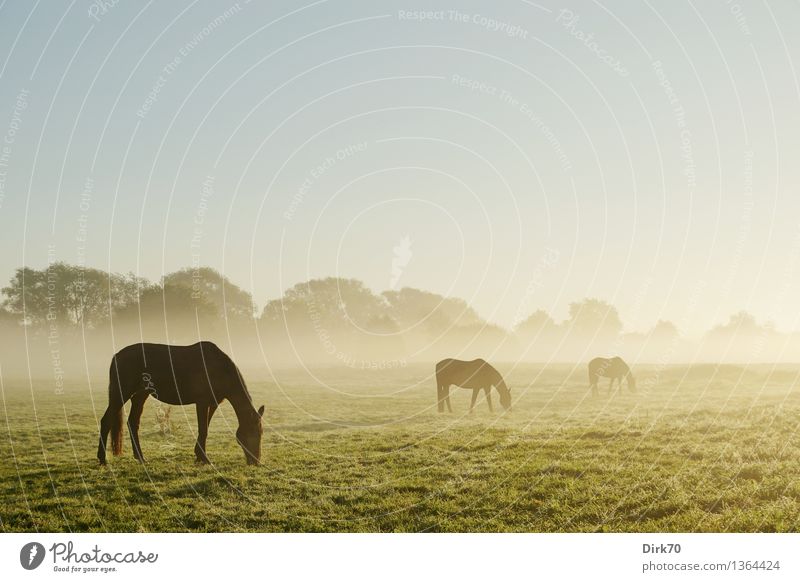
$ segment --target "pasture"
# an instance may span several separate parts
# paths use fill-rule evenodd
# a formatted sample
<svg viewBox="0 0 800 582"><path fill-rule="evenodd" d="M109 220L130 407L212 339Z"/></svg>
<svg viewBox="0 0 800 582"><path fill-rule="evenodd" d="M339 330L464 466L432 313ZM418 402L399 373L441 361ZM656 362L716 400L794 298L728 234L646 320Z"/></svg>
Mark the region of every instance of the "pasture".
<svg viewBox="0 0 800 582"><path fill-rule="evenodd" d="M639 392L606 397L607 380L600 381L600 398L590 396L585 365L510 365L497 362L513 394L514 410L505 416L494 393L495 415L490 414L481 394L474 415L467 415L471 391L452 389L453 414L437 414L433 365L415 365L387 371L332 369L275 372L269 377L244 370L255 405L266 404L262 466L248 467L234 438L237 422L229 403L224 404L212 421L208 442L209 466L195 465L193 450L196 425L194 406L166 408L150 398L145 408L140 434L146 465L134 461L126 427L123 456L112 458L104 469L96 461L98 421L107 403L106 378L67 383L63 394L53 394L52 382L3 379L0 406L0 531L217 531L436 532L711 531L715 532L796 531L800 529L800 366L750 366L634 367Z"/></svg>

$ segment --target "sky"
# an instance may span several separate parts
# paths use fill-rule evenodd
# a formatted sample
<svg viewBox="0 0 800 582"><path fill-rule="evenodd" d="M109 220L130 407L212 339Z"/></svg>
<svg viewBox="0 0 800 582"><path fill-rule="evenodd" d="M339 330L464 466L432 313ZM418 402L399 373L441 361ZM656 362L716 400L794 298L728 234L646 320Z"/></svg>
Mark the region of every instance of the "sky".
<svg viewBox="0 0 800 582"><path fill-rule="evenodd" d="M411 286L465 299L486 319L508 327L538 308L565 319L571 302L592 296L615 304L627 329L645 331L660 319L671 320L687 334L698 334L743 309L783 330L800 330L800 216L799 178L800 90L796 67L800 41L793 31L800 12L797 2L716 1L699 3L499 2L182 2L75 1L56 4L6 0L0 8L0 280L22 264L38 268L58 260L155 279L180 268L201 265L216 268L253 295L259 306L306 279L330 276L359 278L376 291Z"/></svg>

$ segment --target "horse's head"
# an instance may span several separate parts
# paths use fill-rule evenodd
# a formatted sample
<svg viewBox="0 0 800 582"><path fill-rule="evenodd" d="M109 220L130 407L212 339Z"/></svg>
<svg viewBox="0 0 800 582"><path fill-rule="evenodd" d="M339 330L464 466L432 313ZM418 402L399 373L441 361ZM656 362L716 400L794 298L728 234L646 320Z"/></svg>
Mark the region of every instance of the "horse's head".
<svg viewBox="0 0 800 582"><path fill-rule="evenodd" d="M511 391L506 385L504 381L501 381L497 388L500 398L500 403L507 411L511 412Z"/></svg>
<svg viewBox="0 0 800 582"><path fill-rule="evenodd" d="M262 433L263 435L262 418L264 411L263 404L257 411L253 411L252 417L248 421L240 423L236 433L237 440L242 448L248 465L258 465L260 462Z"/></svg>

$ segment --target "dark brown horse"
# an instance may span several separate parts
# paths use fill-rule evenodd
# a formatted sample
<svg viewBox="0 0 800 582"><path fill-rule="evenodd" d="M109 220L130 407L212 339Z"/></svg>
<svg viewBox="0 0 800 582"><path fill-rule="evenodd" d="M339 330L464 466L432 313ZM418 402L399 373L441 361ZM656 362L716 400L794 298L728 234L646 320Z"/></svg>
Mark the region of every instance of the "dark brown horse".
<svg viewBox="0 0 800 582"><path fill-rule="evenodd" d="M438 412L444 412L445 403L449 412L453 412L450 403L449 389L451 385L474 390L469 410L471 414L479 392L484 389L489 409L493 412L491 397L491 387L495 387L499 394L502 406L507 410L511 411L511 394L500 373L483 359L468 361L453 359L445 359L435 365L438 400Z"/></svg>
<svg viewBox="0 0 800 582"><path fill-rule="evenodd" d="M248 464L260 463L263 405L256 411L241 374L231 359L212 342L204 341L187 346L141 343L128 346L113 356L109 374L109 404L101 420L99 445L97 456L101 464L105 464L107 438L111 431L112 451L115 456L122 453L123 405L131 399L128 423L134 456L140 461L144 461L138 435L140 420L145 402L150 395L162 402L173 405L195 404L198 422L198 436L195 448L196 460L201 463L209 463L205 450L209 423L219 404L226 399L231 403L239 423L236 438L243 450Z"/></svg>
<svg viewBox="0 0 800 582"><path fill-rule="evenodd" d="M598 389L597 385L600 377L605 377L610 378L609 388L608 390L610 395L615 379L620 390L623 377L627 380L628 388L635 393L636 386L635 379L632 374L628 365L619 357L608 358L596 358L590 361L588 368L590 385L593 395L598 395Z"/></svg>

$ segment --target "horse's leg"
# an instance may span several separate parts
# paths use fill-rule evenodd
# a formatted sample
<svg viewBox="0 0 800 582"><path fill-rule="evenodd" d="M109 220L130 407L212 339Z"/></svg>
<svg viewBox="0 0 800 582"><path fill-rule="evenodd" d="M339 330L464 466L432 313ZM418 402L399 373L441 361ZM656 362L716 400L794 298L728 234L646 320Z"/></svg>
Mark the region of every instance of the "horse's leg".
<svg viewBox="0 0 800 582"><path fill-rule="evenodd" d="M128 417L128 425L133 451L134 457L140 462L144 462L144 458L141 449L138 432L141 418L145 402L150 392L144 391L136 394L131 398L131 408Z"/></svg>
<svg viewBox="0 0 800 582"><path fill-rule="evenodd" d="M445 411L444 408L445 405L444 398L445 389L443 385L437 384L437 409L439 413L443 413Z"/></svg>
<svg viewBox="0 0 800 582"><path fill-rule="evenodd" d="M470 405L469 413L472 414L473 412L474 405L477 399L478 394L480 390L480 388L475 388L474 387Z"/></svg>
<svg viewBox="0 0 800 582"><path fill-rule="evenodd" d="M106 463L106 451L108 439L111 428L112 419L114 414L111 403L109 404L100 422L100 433L97 457L100 464L105 465Z"/></svg>
<svg viewBox="0 0 800 582"><path fill-rule="evenodd" d="M486 398L490 412L493 413L493 408L491 398L491 386L489 386L484 389L485 390Z"/></svg>
<svg viewBox="0 0 800 582"><path fill-rule="evenodd" d="M195 448L196 462L205 464L209 463L205 450L211 408L208 403L202 402L204 403L197 403L196 408L198 423L198 436Z"/></svg>
<svg viewBox="0 0 800 582"><path fill-rule="evenodd" d="M450 387L449 385L445 385L445 399L449 414L450 413L452 413L452 410L450 398Z"/></svg>
<svg viewBox="0 0 800 582"><path fill-rule="evenodd" d="M112 429L116 430L115 423L121 422L121 418L123 402L121 401L122 395L119 389L113 390L109 388L109 403L100 423L100 430L99 443L97 455L98 460L101 465L106 465L106 455L108 439L110 433Z"/></svg>

